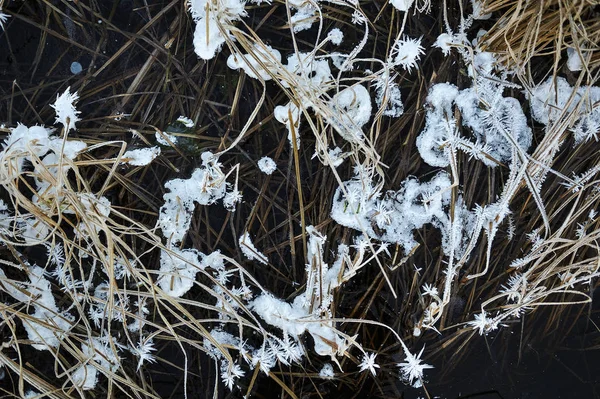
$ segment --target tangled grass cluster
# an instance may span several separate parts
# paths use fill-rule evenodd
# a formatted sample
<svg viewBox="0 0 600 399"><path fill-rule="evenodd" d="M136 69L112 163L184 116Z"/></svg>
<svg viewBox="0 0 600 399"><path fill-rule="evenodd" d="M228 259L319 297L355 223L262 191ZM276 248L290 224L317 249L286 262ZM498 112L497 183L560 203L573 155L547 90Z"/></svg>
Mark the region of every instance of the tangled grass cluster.
<svg viewBox="0 0 600 399"><path fill-rule="evenodd" d="M448 1L396 0L389 2L200 0L93 2L0 1L0 25L13 87L3 85L0 99L5 137L0 154L0 296L1 366L7 394L23 397L81 398L98 396L143 398L274 395L295 397L336 389L387 397L406 391L429 397L428 370L440 367L445 351L467 352L466 343L486 335L506 333L536 317L552 329L591 302L600 272L598 199L600 103L594 35L599 18L592 5L573 5L578 13L571 15L562 2L548 2L541 11L524 1ZM521 22L542 11L572 30L555 41L542 20L532 38ZM19 63L27 65L29 78L19 71ZM530 322L532 331L545 328Z"/></svg>

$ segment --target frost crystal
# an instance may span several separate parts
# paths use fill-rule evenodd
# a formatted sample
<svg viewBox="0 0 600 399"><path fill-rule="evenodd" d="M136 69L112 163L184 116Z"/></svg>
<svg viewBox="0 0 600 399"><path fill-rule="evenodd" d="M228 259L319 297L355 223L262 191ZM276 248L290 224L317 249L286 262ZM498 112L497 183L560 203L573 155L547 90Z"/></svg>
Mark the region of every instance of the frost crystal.
<svg viewBox="0 0 600 399"><path fill-rule="evenodd" d="M231 366L229 362L223 362L221 374L221 378L223 382L228 388L228 389L232 390L236 379L243 377L245 373L237 363Z"/></svg>
<svg viewBox="0 0 600 399"><path fill-rule="evenodd" d="M401 377L405 380L412 384L416 382L420 382L423 377L423 370L433 368L433 366L427 364L423 364L420 358L423 352L424 347L416 357L411 353L407 351L406 356L405 362L398 364L401 370Z"/></svg>
<svg viewBox="0 0 600 399"><path fill-rule="evenodd" d="M228 192L227 192L223 199L223 204L226 209L231 212L235 211L237 204L241 202L243 200L243 196L241 192L236 189L234 189Z"/></svg>
<svg viewBox="0 0 600 399"><path fill-rule="evenodd" d="M10 16L6 14L1 12L1 7L0 9L0 29L1 27L4 31L4 25L7 21Z"/></svg>
<svg viewBox="0 0 600 399"><path fill-rule="evenodd" d="M359 369L362 373L362 371L368 370L373 374L371 375L376 376L376 368L377 368L381 367L376 363L375 364L375 359L377 355L376 353L365 353L359 366Z"/></svg>
<svg viewBox="0 0 600 399"><path fill-rule="evenodd" d="M61 123L67 130L67 132L75 128L75 123L81 119L77 116L80 112L76 110L74 104L79 98L77 92L73 93L70 93L70 87L68 87L63 94L59 95L55 103L50 106L55 109L56 115L56 119L55 123Z"/></svg>
<svg viewBox="0 0 600 399"><path fill-rule="evenodd" d="M473 329L478 330L479 334L482 335L494 330L498 328L498 322L493 319L488 318L485 310L483 310L482 313L475 315L475 320L468 322L468 323Z"/></svg>
<svg viewBox="0 0 600 399"><path fill-rule="evenodd" d="M130 348L130 351L139 358L137 366L136 371L140 369L141 366L145 363L155 363L156 361L155 357L151 352L155 351L154 344L151 338L147 340L142 342L141 342L135 347Z"/></svg>
<svg viewBox="0 0 600 399"><path fill-rule="evenodd" d="M412 39L407 37L405 37L396 41L393 46L391 52L391 59L393 64L397 66L401 66L410 73L412 68L417 66L417 62L422 54L424 54L424 49L421 45L421 38Z"/></svg>

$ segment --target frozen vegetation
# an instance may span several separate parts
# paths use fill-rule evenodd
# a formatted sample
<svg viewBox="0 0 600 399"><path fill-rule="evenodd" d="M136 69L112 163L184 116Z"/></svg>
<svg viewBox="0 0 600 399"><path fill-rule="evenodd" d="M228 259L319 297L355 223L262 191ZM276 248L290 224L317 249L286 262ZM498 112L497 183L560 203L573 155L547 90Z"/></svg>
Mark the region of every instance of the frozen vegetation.
<svg viewBox="0 0 600 399"><path fill-rule="evenodd" d="M130 127L132 141L81 140L78 134L87 116L78 110L79 93L66 87L50 105L56 116L45 125L16 121L2 126L6 134L0 154L0 235L3 246L17 258L0 260L0 287L3 293L2 325L23 328L3 342L3 349L24 346L55 355L58 390L80 398L108 382L132 397L142 397L143 386L127 387L139 370L161 361L157 351L160 342L172 341L182 350L186 395L190 348L204 353L218 367L220 385L242 397L259 373L276 378L278 369L316 363L313 379L335 380L340 373L356 373L369 379L390 372L409 386L420 388L427 382L427 348L419 338L428 330L441 335L450 327L444 319L456 292L470 281L487 278L492 271L493 245L503 239L524 245L520 258L506 260L502 288L483 299L468 319L450 328L483 335L502 329L538 307L587 301L599 274L595 202L598 198L596 175L599 165L567 176L552 169L554 158L567 139L574 146L596 143L600 132L600 86L573 83L558 75L526 85L519 70L503 63L501 56L480 45L485 33L470 29L474 21L492 18L483 1L470 1L456 27L445 21L444 30L433 43L410 31L405 21L431 12L427 1L395 0L382 6L381 13L392 13L401 22L391 30L385 55L374 51L370 39L372 21L357 1L289 1L277 4L258 0L181 0L192 28L188 37L199 62L222 62L231 74L255 81L278 100L261 103L287 140L282 151L290 156L290 169L271 153L248 160L248 165L232 164L233 155L247 136L260 134L255 113L234 133L228 131L218 150L200 149L194 168L164 181L152 226L128 217L108 192L120 170L139 171L163 161L165 152L183 150L189 131L200 128L191 117L179 116L171 130L161 125L145 137ZM226 245L236 249L235 255L207 247L201 252L190 237L203 231L193 216L200 212L234 216L248 198L240 182L300 175L299 156L301 150L309 151L316 165L334 177L333 195L325 200L326 220L312 220L300 198L302 226L293 225L304 252L303 273L292 290L272 291L261 274L278 270L283 260L268 240L255 240L254 219ZM378 269L392 296L403 297L389 280L401 267L414 274L418 300L405 304L414 307L412 324L401 329L373 319L341 319L338 299L368 268ZM387 138L378 131L382 123L411 120L418 114L424 116L414 141L403 142L426 173L397 180L378 152ZM427 87L420 104L405 103L406 88L401 81L421 74L421 63L433 56L464 65L461 85L426 76ZM560 178L565 195L579 193L582 205L569 211L580 223L557 224L543 202L543 185L549 176ZM251 16L258 6L284 12L292 51L253 32ZM514 201L520 190L526 190L540 218L524 244L514 235ZM502 178L495 192L481 186L480 202L467 201L468 173L474 168ZM440 252L439 273L423 274L406 266L407 260L421 248ZM393 342L386 353L355 336L357 325L382 327ZM342 10L352 34L341 28L324 29L328 7ZM584 71L585 61L578 50L569 49L563 60L569 71ZM108 174L105 181L90 183L81 171L97 163ZM429 248L421 233L425 228L440 234L437 248ZM325 231L332 226L345 230L344 239L332 239ZM17 361L2 356L0 365L14 371L19 368ZM10 15L0 13L0 26L10 32ZM26 255L31 248L47 252L36 261ZM212 315L201 321L191 315L198 308ZM28 380L36 389L23 397L51 387ZM477 257L484 259L479 269L469 266ZM97 157L104 148L111 156ZM300 47L296 34L304 36Z"/></svg>

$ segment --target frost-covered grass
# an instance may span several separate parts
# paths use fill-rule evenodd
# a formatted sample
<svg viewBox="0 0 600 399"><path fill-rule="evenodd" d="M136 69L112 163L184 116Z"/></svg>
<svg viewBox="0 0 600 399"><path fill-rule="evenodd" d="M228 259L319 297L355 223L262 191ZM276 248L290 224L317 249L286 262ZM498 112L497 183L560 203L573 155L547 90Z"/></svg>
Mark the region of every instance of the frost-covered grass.
<svg viewBox="0 0 600 399"><path fill-rule="evenodd" d="M106 3L61 1L51 7L42 1L3 5L0 22L7 53L29 68L26 78L15 65L11 77L12 89L0 96L4 137L0 159L0 324L3 333L0 365L12 383L10 393L22 397L162 397L310 396L324 383L339 396L346 392L384 396L391 389L428 396L447 351L468 351L470 340L517 331L532 341L540 330L568 328L566 321L590 301L600 273L598 201L600 112L595 46L572 33L555 49L538 26L536 45L516 53L498 47L498 31L523 31L501 11L517 1L451 1L445 7L425 1L358 2L207 0ZM37 32L38 54L10 34L26 28ZM598 23L583 5L576 14L587 28ZM64 77L69 65L80 59L84 72ZM550 2L544 12L556 19L563 5ZM40 21L53 21L42 31Z"/></svg>

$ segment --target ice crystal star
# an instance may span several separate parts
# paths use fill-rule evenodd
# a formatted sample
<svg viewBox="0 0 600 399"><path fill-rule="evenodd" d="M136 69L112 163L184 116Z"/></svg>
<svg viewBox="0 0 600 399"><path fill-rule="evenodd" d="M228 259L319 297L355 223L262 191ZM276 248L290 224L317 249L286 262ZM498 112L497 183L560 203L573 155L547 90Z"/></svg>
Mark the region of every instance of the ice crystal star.
<svg viewBox="0 0 600 399"><path fill-rule="evenodd" d="M434 297L434 296L438 296L439 293L437 288L431 284L427 283L426 283L422 286L423 294L424 295L428 295Z"/></svg>
<svg viewBox="0 0 600 399"><path fill-rule="evenodd" d="M422 363L420 358L424 350L424 346L417 356L414 355L406 350L406 362L397 364L401 370L401 377L405 380L412 384L416 379L419 383L423 377L423 373L424 369L434 368L433 366L426 364Z"/></svg>
<svg viewBox="0 0 600 399"><path fill-rule="evenodd" d="M417 66L417 62L422 54L424 54L424 49L421 45L421 38L411 39L413 38L404 37L395 42L391 54L391 60L394 65L403 67L406 71L410 72L412 68Z"/></svg>
<svg viewBox="0 0 600 399"><path fill-rule="evenodd" d="M236 379L243 377L245 373L237 363L232 365L227 365L223 368L221 376L223 383L232 391ZM229 364L229 362L226 363Z"/></svg>
<svg viewBox="0 0 600 399"><path fill-rule="evenodd" d="M483 309L482 313L475 315L475 320L468 322L468 323L473 329L478 330L480 335L486 334L491 331L498 329L498 322L493 319L487 317L487 312Z"/></svg>
<svg viewBox="0 0 600 399"><path fill-rule="evenodd" d="M365 353L359 366L359 369L362 373L362 371L369 370L373 375L374 377L376 374L376 368L377 368L381 367L379 365L375 363L375 359L377 355L376 353Z"/></svg>

